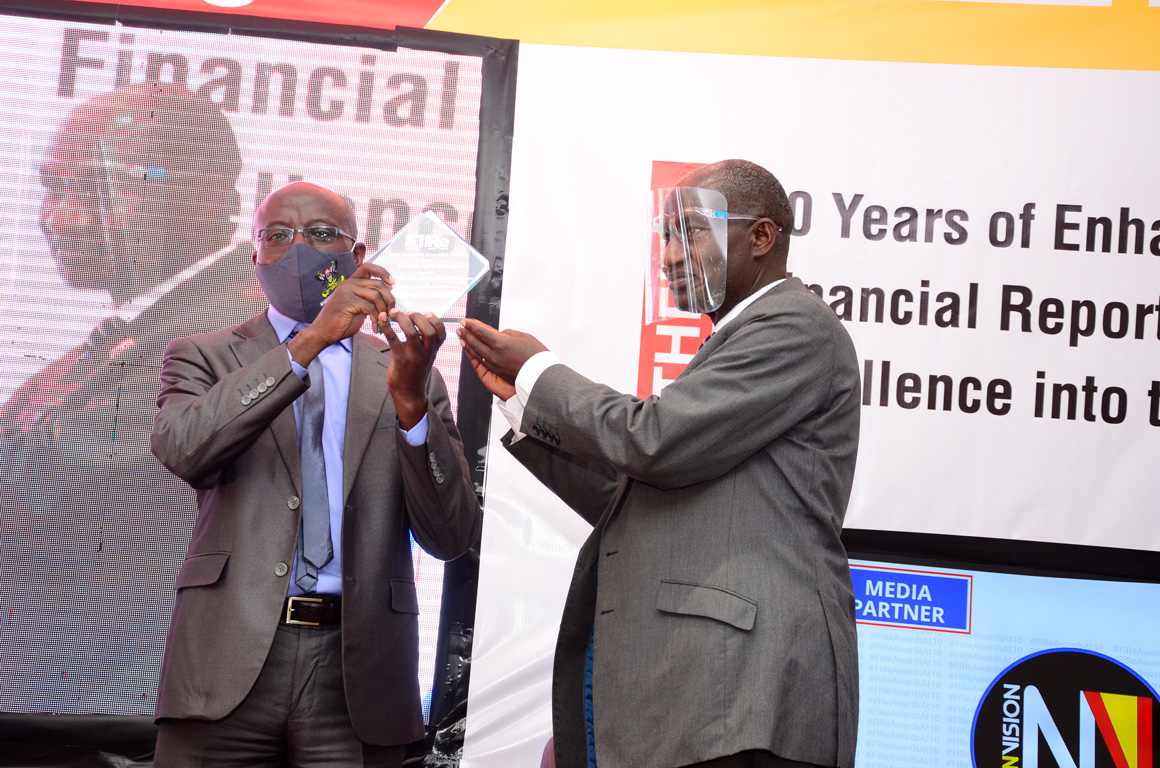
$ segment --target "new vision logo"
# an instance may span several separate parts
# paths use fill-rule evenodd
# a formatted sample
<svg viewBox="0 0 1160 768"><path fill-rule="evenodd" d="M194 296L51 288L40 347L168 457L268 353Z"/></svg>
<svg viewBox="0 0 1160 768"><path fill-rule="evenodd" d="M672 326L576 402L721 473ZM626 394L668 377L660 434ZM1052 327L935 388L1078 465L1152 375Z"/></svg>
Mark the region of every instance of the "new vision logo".
<svg viewBox="0 0 1160 768"><path fill-rule="evenodd" d="M1135 672L1108 656L1076 649L1055 649L1027 656L1009 667L993 681L976 710L972 736L972 757L975 768L1153 768L1155 724L1159 711L1156 692Z"/></svg>

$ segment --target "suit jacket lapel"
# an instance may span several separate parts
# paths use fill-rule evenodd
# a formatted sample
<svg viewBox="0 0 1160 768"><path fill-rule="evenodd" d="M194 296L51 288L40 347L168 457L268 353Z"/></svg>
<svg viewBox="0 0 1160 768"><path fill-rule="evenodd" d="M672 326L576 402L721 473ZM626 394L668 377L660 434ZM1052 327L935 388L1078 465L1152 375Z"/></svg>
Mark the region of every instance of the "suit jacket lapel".
<svg viewBox="0 0 1160 768"><path fill-rule="evenodd" d="M384 402L388 396L387 373L390 363L389 346L362 333L353 336L351 381L347 407L343 467L343 501L347 499L352 488L357 471L375 429L384 413ZM375 457L375 461L389 461L390 457ZM395 412L392 407L387 409L391 415Z"/></svg>
<svg viewBox="0 0 1160 768"><path fill-rule="evenodd" d="M252 363L279 344L277 335L266 317L265 312L238 327L235 331L237 337L230 345L241 367ZM297 428L292 407L287 407L272 421L271 428L277 445L297 491L301 495L302 482L300 456Z"/></svg>
<svg viewBox="0 0 1160 768"><path fill-rule="evenodd" d="M789 277L781 283L768 291L743 310L741 314L733 319L722 329L711 334L705 341L680 375L697 367L719 346L741 325L741 319L756 307L760 308L763 304L774 296L784 291L795 290L804 287L799 279L795 277Z"/></svg>

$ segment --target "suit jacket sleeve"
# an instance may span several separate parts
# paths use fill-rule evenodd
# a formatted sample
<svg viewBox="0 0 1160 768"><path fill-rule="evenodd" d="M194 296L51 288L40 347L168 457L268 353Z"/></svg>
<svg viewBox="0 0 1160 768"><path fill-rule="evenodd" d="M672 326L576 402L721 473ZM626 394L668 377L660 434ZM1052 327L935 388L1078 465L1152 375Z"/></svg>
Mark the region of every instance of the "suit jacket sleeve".
<svg viewBox="0 0 1160 768"><path fill-rule="evenodd" d="M447 391L441 375L433 368L428 385L428 432L425 445L411 446L399 430L396 443L403 476L405 505L411 529L417 542L430 554L445 560L460 556L478 540L482 524L482 515L470 476L460 436L453 420Z"/></svg>
<svg viewBox="0 0 1160 768"><path fill-rule="evenodd" d="M537 381L525 409L521 430L531 437L537 429L561 451L609 465L634 478L660 489L683 487L720 477L803 421L857 390L857 366L852 344L836 317L811 293L800 291L757 302L712 339L684 372L660 394L640 399L591 381L563 365L551 366Z"/></svg>
<svg viewBox="0 0 1160 768"><path fill-rule="evenodd" d="M563 501L589 523L595 525L604 511L613 499L623 474L606 463L593 461L559 449L547 443L527 438L513 442L514 432L509 431L503 439L503 444L514 457Z"/></svg>
<svg viewBox="0 0 1160 768"><path fill-rule="evenodd" d="M209 358L223 352L218 346L199 344L200 337L186 337L173 340L165 351L161 375L161 387L151 440L152 451L164 466L196 489L210 488L220 482L223 471L246 451L279 414L307 389L308 385L293 372L285 347L279 344L253 362L217 377L224 367ZM258 398L250 398L249 393L263 387Z"/></svg>

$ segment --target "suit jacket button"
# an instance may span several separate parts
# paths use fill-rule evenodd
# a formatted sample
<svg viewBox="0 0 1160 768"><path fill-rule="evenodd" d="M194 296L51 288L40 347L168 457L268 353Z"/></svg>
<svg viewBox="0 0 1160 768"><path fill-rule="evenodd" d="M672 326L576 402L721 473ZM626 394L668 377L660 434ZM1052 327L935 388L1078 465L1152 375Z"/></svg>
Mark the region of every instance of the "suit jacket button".
<svg viewBox="0 0 1160 768"><path fill-rule="evenodd" d="M263 393L268 390L269 386L263 381L258 384L256 388L259 393Z"/></svg>
<svg viewBox="0 0 1160 768"><path fill-rule="evenodd" d="M273 386L275 383L275 379L272 377L268 377L265 382L268 387Z"/></svg>
<svg viewBox="0 0 1160 768"><path fill-rule="evenodd" d="M297 510L301 504L299 497L295 496L291 496L288 500L287 505L289 509L293 510Z"/></svg>
<svg viewBox="0 0 1160 768"><path fill-rule="evenodd" d="M275 575L279 577L285 576L288 573L289 569L285 563L280 562L276 564L274 569Z"/></svg>
<svg viewBox="0 0 1160 768"><path fill-rule="evenodd" d="M250 391L249 395L251 399L255 399L260 395L259 391L255 388Z"/></svg>
<svg viewBox="0 0 1160 768"><path fill-rule="evenodd" d="M249 395L244 395L241 399L242 404L247 406L251 403L252 399Z"/></svg>

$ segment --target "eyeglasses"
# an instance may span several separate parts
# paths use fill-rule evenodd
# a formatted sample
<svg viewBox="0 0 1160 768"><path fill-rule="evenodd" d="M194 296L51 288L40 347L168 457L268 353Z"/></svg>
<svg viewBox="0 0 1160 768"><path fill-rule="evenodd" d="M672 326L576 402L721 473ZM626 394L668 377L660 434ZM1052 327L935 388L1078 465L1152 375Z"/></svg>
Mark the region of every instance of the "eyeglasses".
<svg viewBox="0 0 1160 768"><path fill-rule="evenodd" d="M700 240L711 228L711 219L755 221L762 217L737 214L733 215L724 210L697 208L683 209L682 214L670 213L656 217L653 222L654 229L660 236L662 244L667 246L674 235L685 244Z"/></svg>
<svg viewBox="0 0 1160 768"><path fill-rule="evenodd" d="M301 233L305 242L312 246L328 246L338 242L338 236L346 237L353 242L357 239L334 226L311 226L306 228L269 227L258 230L256 237L258 241L269 248L284 248L289 246L297 233Z"/></svg>

